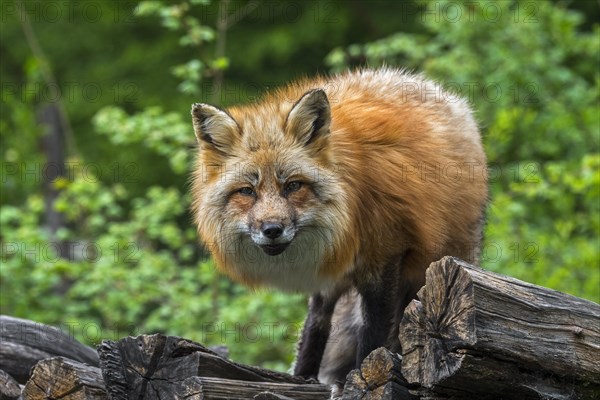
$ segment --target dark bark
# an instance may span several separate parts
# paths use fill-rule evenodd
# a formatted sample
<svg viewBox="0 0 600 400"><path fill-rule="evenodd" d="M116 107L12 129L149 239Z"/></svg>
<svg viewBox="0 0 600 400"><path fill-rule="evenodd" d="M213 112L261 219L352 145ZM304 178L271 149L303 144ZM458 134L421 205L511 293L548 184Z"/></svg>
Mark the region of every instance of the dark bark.
<svg viewBox="0 0 600 400"><path fill-rule="evenodd" d="M102 371L109 394L114 399L126 398L133 399L164 399L200 396L196 398L216 398L229 390L236 390L240 393L252 394L250 398L264 391L274 391L273 387L283 390L276 393L285 395L292 388L299 392L306 391L310 393L329 393L329 389L326 385L312 384L302 378L260 368L240 364L230 361L201 345L185 339L156 334L150 336L128 337L117 342L105 341L98 347Z"/></svg>

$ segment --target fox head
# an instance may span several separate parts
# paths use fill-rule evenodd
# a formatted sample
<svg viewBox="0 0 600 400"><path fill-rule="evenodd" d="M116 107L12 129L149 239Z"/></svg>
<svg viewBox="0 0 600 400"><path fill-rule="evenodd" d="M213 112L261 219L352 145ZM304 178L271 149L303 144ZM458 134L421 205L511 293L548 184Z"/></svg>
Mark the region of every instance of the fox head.
<svg viewBox="0 0 600 400"><path fill-rule="evenodd" d="M332 117L330 105L326 93L318 88L307 92L294 104L284 101L265 101L261 104L235 108L225 111L207 104L193 104L192 109L193 126L199 145L199 152L193 179L193 209L200 236L211 251L219 267L234 278L253 286L265 284L289 290L310 291L332 284L339 267L341 253L351 253L352 242L349 238L351 230L345 185L336 172L336 162L330 143Z"/></svg>

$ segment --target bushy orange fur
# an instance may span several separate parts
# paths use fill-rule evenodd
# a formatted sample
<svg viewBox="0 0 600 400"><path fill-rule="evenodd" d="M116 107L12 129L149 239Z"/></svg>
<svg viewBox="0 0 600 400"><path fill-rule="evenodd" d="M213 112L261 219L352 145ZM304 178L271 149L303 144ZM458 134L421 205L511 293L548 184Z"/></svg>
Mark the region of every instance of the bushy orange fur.
<svg viewBox="0 0 600 400"><path fill-rule="evenodd" d="M258 170L266 166L285 165L310 181L321 181L332 193L319 210L321 219L330 227L326 253L315 271L330 286L353 272L369 277L370 271L357 270L366 265L373 267L384 265L390 258L411 251L404 268L410 279L422 281L424 268L432 261L449 254L471 261L477 261L480 226L487 196L485 159L477 127L466 103L458 97L442 90L437 84L399 70L382 69L352 72L329 78L303 80L276 91L255 104L231 108L227 111L240 127L239 135L233 136L228 155L214 151L205 143L201 143L193 184L194 210L201 237L209 246L219 267L234 278L251 285L262 285L261 279L232 267L228 259L235 250L229 242L237 238L222 222L228 218L248 218L247 210L235 216L225 210L223 197L214 194L216 188L237 183L243 171ZM306 147L298 144L293 134L285 131L286 118L292 107L304 93L315 88L324 88L331 106L331 134Z"/></svg>

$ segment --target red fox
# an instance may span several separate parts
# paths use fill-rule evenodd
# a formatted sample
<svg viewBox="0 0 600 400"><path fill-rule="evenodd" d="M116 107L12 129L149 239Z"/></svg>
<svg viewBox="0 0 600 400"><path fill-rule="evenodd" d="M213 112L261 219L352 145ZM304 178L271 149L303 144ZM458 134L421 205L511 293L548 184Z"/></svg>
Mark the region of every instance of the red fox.
<svg viewBox="0 0 600 400"><path fill-rule="evenodd" d="M234 279L253 287L267 285L289 291L310 292L309 309L298 348L294 374L317 378L330 333L333 313L338 299L350 292L356 293L360 323L354 349L345 349L344 360L352 354L353 362L340 362L340 371L329 371L328 375L339 378L362 361L369 352L382 345L398 349L398 326L405 308L424 283L425 271L429 264L448 254L477 264L487 197L487 167L479 131L467 102L425 78L392 68L347 72L327 78L304 79L268 94L257 103L223 110L210 105L194 104L192 108L193 127L199 144L197 162L192 178L193 211L200 236L211 252L218 267Z"/></svg>

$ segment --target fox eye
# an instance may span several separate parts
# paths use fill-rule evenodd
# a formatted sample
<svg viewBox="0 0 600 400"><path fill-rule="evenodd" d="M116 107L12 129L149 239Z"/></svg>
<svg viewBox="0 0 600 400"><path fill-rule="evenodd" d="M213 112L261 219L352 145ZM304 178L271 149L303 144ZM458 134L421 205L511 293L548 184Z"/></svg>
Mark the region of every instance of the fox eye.
<svg viewBox="0 0 600 400"><path fill-rule="evenodd" d="M293 182L289 182L285 187L285 191L288 193L298 191L302 186L303 185L302 182L298 181L291 181Z"/></svg>
<svg viewBox="0 0 600 400"><path fill-rule="evenodd" d="M244 187L238 190L238 192L242 195L247 196L251 196L255 195L255 194L254 190L250 187Z"/></svg>

